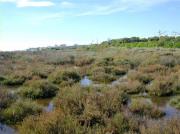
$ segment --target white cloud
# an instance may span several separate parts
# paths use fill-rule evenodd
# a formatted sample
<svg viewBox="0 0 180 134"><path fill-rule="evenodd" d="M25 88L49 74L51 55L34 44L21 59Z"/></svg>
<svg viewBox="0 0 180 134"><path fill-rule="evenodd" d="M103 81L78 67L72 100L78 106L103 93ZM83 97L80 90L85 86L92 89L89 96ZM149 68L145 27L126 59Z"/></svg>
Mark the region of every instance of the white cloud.
<svg viewBox="0 0 180 134"><path fill-rule="evenodd" d="M75 7L81 9L87 9L81 12L83 13L80 13L76 16L93 15L106 15L117 12L124 11L124 10L128 11L132 10L134 11L144 9L146 9L153 6L169 2L178 1L180 1L180 0L112 0L108 2L109 1L104 0L104 2L100 1L89 1L79 0L79 2L73 3L66 0L59 0L60 2L60 4L59 4L61 8L73 8ZM55 1L54 3L53 0L0 0L0 2L11 2L16 4L18 8L19 7L36 7L47 6L51 6L55 5ZM56 3L57 5L57 0Z"/></svg>
<svg viewBox="0 0 180 134"><path fill-rule="evenodd" d="M52 6L55 4L53 2L49 1L39 1L25 0L0 0L0 2L11 2L16 4L18 8L19 7L41 7Z"/></svg>
<svg viewBox="0 0 180 134"><path fill-rule="evenodd" d="M75 4L71 2L63 1L60 3L60 7L65 8L74 8L75 6Z"/></svg>
<svg viewBox="0 0 180 134"><path fill-rule="evenodd" d="M112 0L111 2L106 4L102 6L103 5L98 5L96 4L92 6L89 10L82 12L76 15L77 16L81 16L98 15L107 15L118 12L123 11L136 11L145 10L149 8L157 5L164 4L169 2L180 1L180 0Z"/></svg>
<svg viewBox="0 0 180 134"><path fill-rule="evenodd" d="M61 20L62 21L63 20L66 15L67 17L67 14L63 12L58 12L60 13L52 13L44 15L42 15L39 17L40 16L29 18L28 22L30 22L30 24L37 25L41 24L42 22L54 20L52 21L57 20L57 21Z"/></svg>
<svg viewBox="0 0 180 134"><path fill-rule="evenodd" d="M43 7L48 6L52 6L55 4L49 1L38 1L36 2L28 0L19 0L19 2L17 4L18 7L41 7L45 6Z"/></svg>
<svg viewBox="0 0 180 134"><path fill-rule="evenodd" d="M80 13L75 16L82 16L97 15L107 15L118 12L123 11L127 9L127 7L123 6L117 7L110 5L108 6L97 6L94 10L88 11L81 13Z"/></svg>
<svg viewBox="0 0 180 134"><path fill-rule="evenodd" d="M0 0L0 2L16 2L16 0Z"/></svg>

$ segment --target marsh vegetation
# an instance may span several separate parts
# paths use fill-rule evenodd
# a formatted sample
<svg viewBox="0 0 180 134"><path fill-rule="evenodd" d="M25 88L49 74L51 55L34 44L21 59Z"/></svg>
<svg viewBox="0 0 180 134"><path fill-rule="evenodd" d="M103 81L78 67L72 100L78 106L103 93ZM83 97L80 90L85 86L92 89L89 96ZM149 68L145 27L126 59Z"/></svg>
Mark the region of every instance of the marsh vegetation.
<svg viewBox="0 0 180 134"><path fill-rule="evenodd" d="M95 44L88 46L82 46L59 49L46 49L39 51L5 52L0 52L0 122L13 127L18 134L56 134L60 133L65 134L133 134L158 134L162 133L173 134L180 134L180 54L180 50L177 48L179 44L179 38L168 37L167 40L156 40L156 38L150 38L146 40L135 40L129 39L113 40L108 42L104 42L99 45ZM174 42L174 46L171 46L172 39ZM0 123L0 133L2 125ZM152 48L143 48L148 46Z"/></svg>

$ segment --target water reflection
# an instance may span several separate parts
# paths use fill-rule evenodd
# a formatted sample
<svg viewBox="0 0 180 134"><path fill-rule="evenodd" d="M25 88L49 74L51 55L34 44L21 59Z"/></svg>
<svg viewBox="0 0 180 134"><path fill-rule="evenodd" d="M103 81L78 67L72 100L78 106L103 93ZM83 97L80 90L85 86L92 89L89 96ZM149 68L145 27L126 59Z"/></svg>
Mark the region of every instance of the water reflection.
<svg viewBox="0 0 180 134"><path fill-rule="evenodd" d="M112 86L116 86L123 83L126 83L127 79L127 74L123 76L122 76L118 79L112 82L111 85Z"/></svg>
<svg viewBox="0 0 180 134"><path fill-rule="evenodd" d="M180 117L180 110L177 109L169 104L169 100L173 97L146 97L144 98L143 96L143 100L146 101L148 102L146 103L151 103L156 106L160 108L160 110L161 108L164 113L165 111L165 115L164 118L167 118ZM142 97L138 96L132 96L130 97L139 99ZM129 106L131 103L131 99L128 104Z"/></svg>
<svg viewBox="0 0 180 134"><path fill-rule="evenodd" d="M80 81L81 86L86 87L92 85L92 81L86 76Z"/></svg>
<svg viewBox="0 0 180 134"><path fill-rule="evenodd" d="M4 125L0 123L0 134L16 134L16 133L15 129L12 128L6 125Z"/></svg>
<svg viewBox="0 0 180 134"><path fill-rule="evenodd" d="M38 98L37 103L44 106L44 111L46 112L50 112L54 110L54 105L52 99L39 99Z"/></svg>
<svg viewBox="0 0 180 134"><path fill-rule="evenodd" d="M168 104L163 108L163 110L166 114L165 117L168 118L176 117L180 117L180 111L173 107Z"/></svg>
<svg viewBox="0 0 180 134"><path fill-rule="evenodd" d="M45 111L48 112L50 112L54 110L54 106L53 102L51 102L48 104L49 105L45 107Z"/></svg>
<svg viewBox="0 0 180 134"><path fill-rule="evenodd" d="M179 116L180 118L180 110L177 109L169 104L169 100L173 97L152 97L151 100L153 103L161 108L162 108L162 110L166 113L165 118L170 118Z"/></svg>

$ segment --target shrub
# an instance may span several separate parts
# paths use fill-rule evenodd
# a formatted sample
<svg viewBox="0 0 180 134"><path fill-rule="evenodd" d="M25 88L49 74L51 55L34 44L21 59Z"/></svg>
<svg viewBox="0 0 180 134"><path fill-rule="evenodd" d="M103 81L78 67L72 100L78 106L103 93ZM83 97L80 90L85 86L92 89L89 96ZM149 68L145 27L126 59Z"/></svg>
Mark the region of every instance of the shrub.
<svg viewBox="0 0 180 134"><path fill-rule="evenodd" d="M170 76L159 76L161 77L157 77L148 88L149 93L151 94L149 95L160 96L164 96L171 95L173 92L174 91L173 86L174 82L174 78Z"/></svg>
<svg viewBox="0 0 180 134"><path fill-rule="evenodd" d="M65 134L71 134L69 133L76 134L82 134L87 132L85 130L84 133L82 128L75 119L71 116L65 116L60 110L56 110L56 111L48 113L44 113L39 116L32 116L28 118L23 121L21 126L19 126L19 130L18 128L20 134L28 133L29 134L56 134L60 133Z"/></svg>
<svg viewBox="0 0 180 134"><path fill-rule="evenodd" d="M95 60L94 58L84 57L77 57L79 58L75 60L75 65L78 66L83 66L92 64Z"/></svg>
<svg viewBox="0 0 180 134"><path fill-rule="evenodd" d="M122 106L122 105L127 104L129 97L128 98L127 94L116 88L113 89L112 87L109 91L108 88L106 91L102 93L103 95L104 96L100 96L100 99L96 101L99 101L101 111L108 117L111 117L118 112L119 112Z"/></svg>
<svg viewBox="0 0 180 134"><path fill-rule="evenodd" d="M113 61L115 60L111 57L107 57L105 58L104 58L97 64L103 66L113 65L115 63Z"/></svg>
<svg viewBox="0 0 180 134"><path fill-rule="evenodd" d="M24 86L19 89L18 93L22 96L29 98L35 99L40 98L49 98L55 96L59 88L51 83L47 81L43 80L38 80L34 81L31 81L27 82Z"/></svg>
<svg viewBox="0 0 180 134"><path fill-rule="evenodd" d="M74 64L75 57L73 56L65 55L67 56L63 55L55 55L57 54L49 56L48 57L46 60L48 64L58 65L73 64Z"/></svg>
<svg viewBox="0 0 180 134"><path fill-rule="evenodd" d="M137 61L129 59L121 59L117 61L118 66L119 65L123 65L128 66L132 69L136 68L136 66L137 68L140 63Z"/></svg>
<svg viewBox="0 0 180 134"><path fill-rule="evenodd" d="M84 94L85 90L80 87L81 86L75 85L71 87L66 87L61 90L57 96L55 100L55 103L56 107L60 107L63 110L67 112L65 113L70 113L72 115L79 115L83 113L84 107Z"/></svg>
<svg viewBox="0 0 180 134"><path fill-rule="evenodd" d="M122 134L128 131L129 130L129 126L128 121L123 115L122 113L117 113L112 119L110 126L111 132L117 134Z"/></svg>
<svg viewBox="0 0 180 134"><path fill-rule="evenodd" d="M127 73L127 69L115 67L114 69L113 67L113 74L119 76L125 75Z"/></svg>
<svg viewBox="0 0 180 134"><path fill-rule="evenodd" d="M173 67L177 64L176 63L175 57L171 56L163 56L161 57L160 58L160 64L168 67Z"/></svg>
<svg viewBox="0 0 180 134"><path fill-rule="evenodd" d="M173 85L174 93L175 94L180 94L180 75L179 78L175 81Z"/></svg>
<svg viewBox="0 0 180 134"><path fill-rule="evenodd" d="M49 77L50 81L51 81L56 84L67 85L71 85L75 83L80 81L81 78L78 72L69 70L61 70L63 71L56 72Z"/></svg>
<svg viewBox="0 0 180 134"><path fill-rule="evenodd" d="M69 114L77 117L81 125L90 126L88 127L93 127L97 125L103 126L105 122L105 118L108 118L113 117L116 113L120 111L122 105L126 103L128 99L127 95L122 92L118 89L112 89L110 90L105 88L98 92L91 89L91 87L87 89L82 88L77 85L76 85L72 87L67 87L61 90L60 94L56 97L56 102L55 100L56 107L60 107L66 114Z"/></svg>
<svg viewBox="0 0 180 134"><path fill-rule="evenodd" d="M139 132L139 128L142 122L144 123L142 119L141 118L137 118L137 116L131 115L130 115L126 118L128 119L129 129L129 133L126 134L135 134Z"/></svg>
<svg viewBox="0 0 180 134"><path fill-rule="evenodd" d="M170 100L170 104L175 107L179 109L180 109L180 96L176 96L178 97L175 97Z"/></svg>
<svg viewBox="0 0 180 134"><path fill-rule="evenodd" d="M0 76L0 82L4 81L5 79L5 77L4 76Z"/></svg>
<svg viewBox="0 0 180 134"><path fill-rule="evenodd" d="M167 70L167 68L163 66L158 64L153 64L155 65L149 65L144 67L140 67L139 70L144 73L152 73L159 72L165 70Z"/></svg>
<svg viewBox="0 0 180 134"><path fill-rule="evenodd" d="M30 115L33 115L38 114L42 111L42 107L36 104L36 103L29 100L20 100L16 101L17 102L11 104L11 106L4 110L0 113L2 118L1 121L2 121L8 124L16 124L17 122L21 122L24 118Z"/></svg>
<svg viewBox="0 0 180 134"><path fill-rule="evenodd" d="M123 104L127 103L128 98L127 95L122 92L118 89L113 89L109 90L108 88L100 89L102 90L98 92L93 89L91 89L91 87L84 89L77 85L76 85L72 87L67 87L61 90L61 91L57 97L55 103L57 108L59 107L67 114L73 115L74 116L78 119L80 124L87 127L104 126L105 124L105 119L113 117L116 113L120 111Z"/></svg>
<svg viewBox="0 0 180 134"><path fill-rule="evenodd" d="M99 72L95 74L94 74L91 76L90 77L93 81L98 82L105 83L109 83L117 79L116 78L116 77L111 74L108 74L103 72Z"/></svg>
<svg viewBox="0 0 180 134"><path fill-rule="evenodd" d="M130 105L129 106L131 111L135 113L137 113L143 115L143 114L148 112L152 109L152 105L151 102L145 99L132 99Z"/></svg>
<svg viewBox="0 0 180 134"><path fill-rule="evenodd" d="M16 97L11 94L7 92L9 91L5 90L2 90L1 88L0 93L0 110L7 107L14 101L15 98Z"/></svg>
<svg viewBox="0 0 180 134"><path fill-rule="evenodd" d="M136 94L142 92L144 92L146 90L144 86L145 85L141 85L143 84L136 80L135 81L129 80L125 83L123 83L119 85L119 88L129 94Z"/></svg>
<svg viewBox="0 0 180 134"><path fill-rule="evenodd" d="M96 123L99 125L104 125L104 122L106 118L112 118L116 113L120 112L123 105L124 104L126 104L128 99L127 95L119 90L120 89L113 88L115 89L110 89L110 90L105 88L102 92L97 92L99 93L92 92L87 96L85 97L86 99L84 103L84 111L82 116L84 117L84 122L90 125L91 126L96 125ZM91 102L91 104L88 103ZM96 119L96 121L93 120Z"/></svg>
<svg viewBox="0 0 180 134"><path fill-rule="evenodd" d="M111 66L108 66L104 67L94 67L90 72L90 77L93 81L102 83L106 83L106 84L111 82L115 80L116 80L117 76L116 77L113 73L113 67Z"/></svg>
<svg viewBox="0 0 180 134"><path fill-rule="evenodd" d="M37 70L33 70L32 72L32 76L37 76L43 79L46 79L48 77L48 73L46 72L41 71Z"/></svg>
<svg viewBox="0 0 180 134"><path fill-rule="evenodd" d="M163 116L164 115L166 114L155 106L153 106L152 102L150 100L139 98L141 99L132 99L132 101L130 105L129 106L130 110L134 113L142 115L146 115L151 117L154 118L158 118Z"/></svg>
<svg viewBox="0 0 180 134"><path fill-rule="evenodd" d="M26 78L25 76L18 76L14 75L16 76L10 76L5 78L1 81L0 82L1 84L11 86L21 85L25 82Z"/></svg>
<svg viewBox="0 0 180 134"><path fill-rule="evenodd" d="M88 104L86 101L85 103L83 112L81 116L79 116L79 121L81 125L88 127L103 126L105 125L105 121L103 117L103 115L100 110L96 103L96 102L91 103L93 104ZM88 99L89 101L92 99Z"/></svg>
<svg viewBox="0 0 180 134"><path fill-rule="evenodd" d="M132 73L128 74L128 78L130 78L132 80L137 80L144 84L149 84L153 79L151 75L139 72L130 72Z"/></svg>
<svg viewBox="0 0 180 134"><path fill-rule="evenodd" d="M166 134L179 134L180 132L180 122L179 124L180 118L178 117L170 119L158 120L150 120L146 122L148 123L144 123L146 124L140 126L140 133L143 134L163 134L161 133Z"/></svg>

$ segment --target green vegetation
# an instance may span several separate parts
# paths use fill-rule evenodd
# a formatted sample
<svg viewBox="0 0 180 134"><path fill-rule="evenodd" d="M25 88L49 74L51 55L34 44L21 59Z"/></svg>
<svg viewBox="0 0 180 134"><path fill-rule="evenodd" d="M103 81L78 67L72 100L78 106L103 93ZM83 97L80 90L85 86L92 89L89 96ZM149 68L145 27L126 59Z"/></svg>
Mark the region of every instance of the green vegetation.
<svg viewBox="0 0 180 134"><path fill-rule="evenodd" d="M109 46L122 47L132 48L137 47L149 47L147 48L157 47L174 48L179 48L180 46L180 41L179 43L180 37L160 36L162 37L156 37L144 38L134 37L130 38L114 39L102 42L100 45L100 46L107 47ZM96 48L96 46L90 46L90 48Z"/></svg>
<svg viewBox="0 0 180 134"><path fill-rule="evenodd" d="M50 98L55 96L58 90L58 87L52 84L47 81L43 80L37 80L35 81L30 81L24 84L25 85L21 87L18 92L20 95L25 97L34 99L41 98Z"/></svg>
<svg viewBox="0 0 180 134"><path fill-rule="evenodd" d="M135 80L136 81L128 80L126 83L119 85L119 88L124 91L128 93L129 94L137 94L141 92L145 91L145 86L140 83L139 81Z"/></svg>
<svg viewBox="0 0 180 134"><path fill-rule="evenodd" d="M134 113L142 115L146 115L151 117L153 118L157 118L161 117L165 115L166 114L155 106L153 106L153 105L149 100L145 99L132 99L132 101L129 107L130 107L130 110Z"/></svg>
<svg viewBox="0 0 180 134"><path fill-rule="evenodd" d="M160 76L155 79L149 87L149 92L151 95L160 96L167 96L174 93L173 92L175 89L176 91L177 86L176 88L175 85L174 85L177 80L176 76L174 75L170 75L168 76Z"/></svg>
<svg viewBox="0 0 180 134"><path fill-rule="evenodd" d="M5 85L12 86L21 85L25 82L26 78L22 76L9 76L8 78L4 77L0 77L0 84Z"/></svg>
<svg viewBox="0 0 180 134"><path fill-rule="evenodd" d="M0 120L3 122L7 124L16 124L16 123L21 121L26 117L30 115L40 114L38 113L42 112L42 107L38 106L36 103L29 100L19 100L17 101L16 102L11 104L10 107L9 107L5 109L0 112L1 117Z"/></svg>
<svg viewBox="0 0 180 134"><path fill-rule="evenodd" d="M173 133L172 134L180 133L180 129L179 118L175 118L167 120L156 121L152 121L154 120L147 121L147 123L143 125L140 129L140 133L143 134L159 134L163 132L164 133L169 134Z"/></svg>
<svg viewBox="0 0 180 134"><path fill-rule="evenodd" d="M81 78L78 72L71 70L59 70L61 71L54 72L49 78L49 80L56 84L65 85L63 86L70 85L71 85L75 83L80 81Z"/></svg>
<svg viewBox="0 0 180 134"><path fill-rule="evenodd" d="M180 96L176 96L178 97L175 97L170 100L170 104L178 109L180 109Z"/></svg>
<svg viewBox="0 0 180 134"><path fill-rule="evenodd" d="M6 108L7 107L14 101L15 97L15 96L12 95L5 90L0 90L0 110Z"/></svg>
<svg viewBox="0 0 180 134"><path fill-rule="evenodd" d="M87 90L76 85L72 87L67 87L63 90L59 94L56 99L56 105L57 111L52 112L48 114L43 114L37 117L31 117L26 120L24 120L23 125L19 127L20 133L24 133L26 130L30 133L57 133L55 132L64 133L75 133L79 134L87 133L91 134L99 132L99 133L103 133L106 131L105 126L109 126L107 127L114 132L121 133L128 131L128 122L124 115L120 112L122 107L127 101L127 96L117 89L107 90L109 89L103 89L97 93L91 88ZM109 120L113 119L111 124L109 124ZM38 124L43 124L42 126L38 126ZM44 115L46 118L44 121Z"/></svg>

